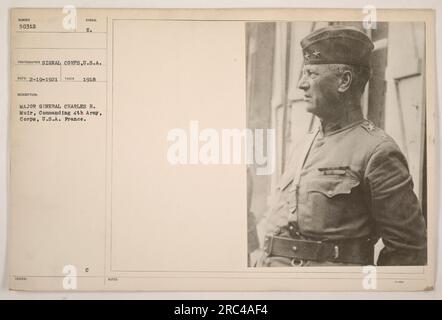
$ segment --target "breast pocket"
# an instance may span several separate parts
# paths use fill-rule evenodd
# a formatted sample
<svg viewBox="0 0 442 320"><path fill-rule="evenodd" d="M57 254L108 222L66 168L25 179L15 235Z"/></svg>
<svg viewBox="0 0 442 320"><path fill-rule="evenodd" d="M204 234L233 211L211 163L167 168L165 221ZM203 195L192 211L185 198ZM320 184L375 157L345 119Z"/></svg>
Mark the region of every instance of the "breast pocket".
<svg viewBox="0 0 442 320"><path fill-rule="evenodd" d="M357 203L359 198L355 191L361 182L355 178L347 176L328 176L326 177L320 177L310 180L307 185L308 201L311 212L310 214L319 226L326 227L340 226L343 221L347 217L352 215L352 211L355 211L358 205Z"/></svg>

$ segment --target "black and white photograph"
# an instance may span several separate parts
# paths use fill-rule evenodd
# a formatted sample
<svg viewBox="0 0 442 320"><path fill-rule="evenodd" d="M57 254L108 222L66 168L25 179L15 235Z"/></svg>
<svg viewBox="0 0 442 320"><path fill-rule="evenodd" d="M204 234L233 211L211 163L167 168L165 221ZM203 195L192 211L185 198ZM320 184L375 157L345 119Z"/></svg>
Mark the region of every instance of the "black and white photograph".
<svg viewBox="0 0 442 320"><path fill-rule="evenodd" d="M4 272L5 288L13 295L25 290L36 296L43 292L98 294L102 292L129 293L199 292L206 298L208 293L238 293L241 299L279 297L378 297L385 293L401 298L408 292L435 298L440 277L440 191L438 84L437 41L437 12L431 8L388 8L363 4L356 8L327 7L259 8L85 8L74 4L55 8L10 8L7 26L9 52L8 101L8 224L4 224L9 237L3 247L8 255L8 269ZM272 311L263 303L214 308L185 304L175 304L170 316L239 314L260 316Z"/></svg>
<svg viewBox="0 0 442 320"><path fill-rule="evenodd" d="M331 21L297 22L250 22L246 24L247 127L251 129L266 129L275 131L275 168L270 174L257 174L257 164L247 166L247 216L248 266L255 267L376 266L425 266L427 262L427 208L425 47L425 22L379 22L369 25L365 22Z"/></svg>

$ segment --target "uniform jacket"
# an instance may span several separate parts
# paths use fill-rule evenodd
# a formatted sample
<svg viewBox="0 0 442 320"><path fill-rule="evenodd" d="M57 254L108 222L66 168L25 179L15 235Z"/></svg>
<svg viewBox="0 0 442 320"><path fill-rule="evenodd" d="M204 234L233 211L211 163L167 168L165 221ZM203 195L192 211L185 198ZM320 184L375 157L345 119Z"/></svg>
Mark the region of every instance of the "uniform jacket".
<svg viewBox="0 0 442 320"><path fill-rule="evenodd" d="M413 190L413 185L406 159L393 139L366 119L342 128L338 128L326 136L322 136L321 131L312 132L305 141L311 147L306 146L304 156L298 147L291 157L281 178L275 200L267 217L267 232L276 233L289 224L296 223L298 227L297 234L308 239L329 241L362 238L369 238L375 243L380 237L384 245L376 265L426 265L426 226L419 202ZM300 161L304 162L297 180L296 170Z"/></svg>

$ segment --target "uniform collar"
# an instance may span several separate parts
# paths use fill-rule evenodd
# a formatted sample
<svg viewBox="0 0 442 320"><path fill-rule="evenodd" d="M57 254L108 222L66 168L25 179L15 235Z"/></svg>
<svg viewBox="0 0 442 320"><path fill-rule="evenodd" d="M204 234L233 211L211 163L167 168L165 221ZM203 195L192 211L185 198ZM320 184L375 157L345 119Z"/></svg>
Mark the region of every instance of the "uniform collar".
<svg viewBox="0 0 442 320"><path fill-rule="evenodd" d="M325 136L323 129L322 124L320 124L318 129L319 131L319 137L324 138L335 134L349 129L361 124L362 123L366 121L367 120L362 118L362 119L354 121L350 123L342 125L343 124L338 123L330 125L327 133Z"/></svg>
<svg viewBox="0 0 442 320"><path fill-rule="evenodd" d="M352 108L348 110L345 115L336 121L327 123L326 134L324 132L325 127L323 122L321 119L320 132L321 137L325 137L342 131L352 127L364 121L364 119L360 108Z"/></svg>

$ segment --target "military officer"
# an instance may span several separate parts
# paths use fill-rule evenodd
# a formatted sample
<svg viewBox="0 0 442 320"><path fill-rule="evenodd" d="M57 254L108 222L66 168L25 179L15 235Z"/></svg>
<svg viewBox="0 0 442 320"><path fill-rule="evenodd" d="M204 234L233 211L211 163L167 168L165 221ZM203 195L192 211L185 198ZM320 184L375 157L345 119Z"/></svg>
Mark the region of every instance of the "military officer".
<svg viewBox="0 0 442 320"><path fill-rule="evenodd" d="M257 266L277 267L302 266L369 265L374 264L374 244L381 238L384 245L376 265L426 265L426 226L419 202L413 191L413 184L406 159L393 139L369 121L364 119L361 109L361 98L370 73L370 60L373 44L367 36L356 28L344 26L330 26L313 32L301 41L304 58L303 75L297 86L304 91L307 111L320 118L320 127L307 135L303 142L290 157L289 163L278 187L276 200L267 215L267 233L263 247L263 255Z"/></svg>

